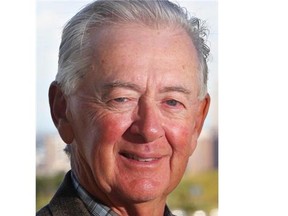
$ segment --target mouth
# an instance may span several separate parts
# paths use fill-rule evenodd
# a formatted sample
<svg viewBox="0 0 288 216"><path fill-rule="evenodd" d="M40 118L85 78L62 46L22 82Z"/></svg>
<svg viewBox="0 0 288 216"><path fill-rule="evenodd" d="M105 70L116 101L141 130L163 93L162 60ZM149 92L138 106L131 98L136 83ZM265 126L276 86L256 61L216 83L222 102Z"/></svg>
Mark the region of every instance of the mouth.
<svg viewBox="0 0 288 216"><path fill-rule="evenodd" d="M145 163L150 162L157 161L161 158L159 157L143 157L130 153L121 153L119 154L126 158L132 160L134 160L140 162L147 162Z"/></svg>

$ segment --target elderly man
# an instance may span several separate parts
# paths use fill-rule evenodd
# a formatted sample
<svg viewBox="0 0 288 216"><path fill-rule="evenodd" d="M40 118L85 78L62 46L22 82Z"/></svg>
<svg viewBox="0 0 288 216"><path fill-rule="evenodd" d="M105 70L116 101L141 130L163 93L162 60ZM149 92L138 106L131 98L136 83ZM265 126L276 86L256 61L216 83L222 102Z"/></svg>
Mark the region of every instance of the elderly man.
<svg viewBox="0 0 288 216"><path fill-rule="evenodd" d="M189 158L195 149L209 106L210 100L207 90L207 65L206 61L209 51L202 37L206 33L197 18L189 18L185 11L178 6L166 0L119 0L111 1L104 0L94 2L84 8L70 20L64 29L59 54L59 67L56 79L50 86L49 97L52 118L63 141L67 144L66 151L71 157L71 171L67 173L62 184L50 203L39 211L36 215L108 215L153 216L172 215L166 204L166 198L181 180Z"/></svg>

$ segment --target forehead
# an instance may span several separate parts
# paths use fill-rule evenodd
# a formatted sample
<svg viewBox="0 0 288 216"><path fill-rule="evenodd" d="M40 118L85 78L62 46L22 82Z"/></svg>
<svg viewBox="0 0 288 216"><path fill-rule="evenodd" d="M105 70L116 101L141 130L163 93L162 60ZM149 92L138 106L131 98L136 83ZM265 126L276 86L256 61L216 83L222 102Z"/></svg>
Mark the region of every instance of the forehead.
<svg viewBox="0 0 288 216"><path fill-rule="evenodd" d="M131 79L131 82L142 80L144 81L148 76L156 81L159 77L170 82L177 80L191 84L191 79L195 80L195 77L198 72L198 60L196 50L190 37L183 29L172 27L165 27L157 29L144 26L140 26L135 24L124 25L105 27L96 31L91 34L91 45L94 49L92 64L92 69L97 75L99 79L105 78L110 79L114 78Z"/></svg>
<svg viewBox="0 0 288 216"><path fill-rule="evenodd" d="M115 25L103 27L93 31L90 35L91 35L91 44L94 48L95 53L99 51L104 54L107 47L112 48L124 48L128 45L132 45L136 48L135 52L140 51L144 51L143 48L147 48L148 50L152 50L157 51L157 48L162 51L168 51L168 50L172 52L176 49L181 49L183 52L180 54L192 57L192 58L197 56L195 54L196 50L192 41L192 40L185 30L179 27L171 26L165 26L157 28L145 26L138 24L118 24L120 25Z"/></svg>

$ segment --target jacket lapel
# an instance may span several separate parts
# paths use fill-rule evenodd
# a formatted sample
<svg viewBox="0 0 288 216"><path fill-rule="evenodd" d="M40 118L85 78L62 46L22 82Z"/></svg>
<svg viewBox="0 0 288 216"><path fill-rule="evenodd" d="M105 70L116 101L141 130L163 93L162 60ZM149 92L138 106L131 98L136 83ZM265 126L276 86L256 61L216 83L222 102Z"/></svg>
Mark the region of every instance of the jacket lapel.
<svg viewBox="0 0 288 216"><path fill-rule="evenodd" d="M49 204L49 207L53 215L58 216L68 215L71 216L77 215L77 216L81 215L82 216L90 216L90 214L82 201L78 196L76 191L73 185L71 177L71 171L69 171L66 175L62 183L56 193L52 199Z"/></svg>

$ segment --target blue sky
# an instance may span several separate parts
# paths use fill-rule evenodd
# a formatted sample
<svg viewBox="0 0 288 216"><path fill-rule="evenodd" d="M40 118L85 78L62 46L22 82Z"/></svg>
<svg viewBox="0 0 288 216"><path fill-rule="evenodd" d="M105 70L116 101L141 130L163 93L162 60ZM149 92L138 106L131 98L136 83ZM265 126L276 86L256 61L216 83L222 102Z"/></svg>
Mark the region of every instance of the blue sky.
<svg viewBox="0 0 288 216"><path fill-rule="evenodd" d="M36 6L37 12L36 23L37 21L36 68L36 127L37 133L46 133L57 132L51 120L48 101L48 89L50 84L54 79L57 71L58 51L59 43L60 45L61 32L66 22L77 12L88 3L92 1L85 0L79 1L60 1L38 0ZM218 77L218 5L217 1L173 1L177 2L188 10L192 15L205 20L210 32L208 43L211 49L211 56L208 64L209 64L210 73L208 86L212 99L210 112L206 123L206 127L217 123L217 111L218 99L217 100Z"/></svg>

